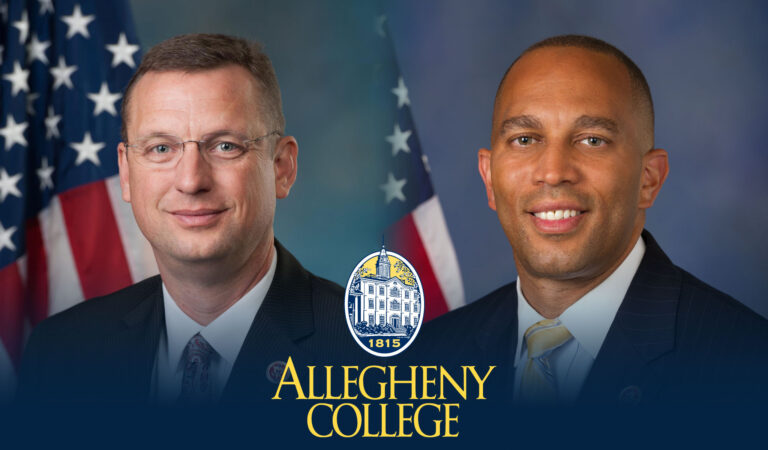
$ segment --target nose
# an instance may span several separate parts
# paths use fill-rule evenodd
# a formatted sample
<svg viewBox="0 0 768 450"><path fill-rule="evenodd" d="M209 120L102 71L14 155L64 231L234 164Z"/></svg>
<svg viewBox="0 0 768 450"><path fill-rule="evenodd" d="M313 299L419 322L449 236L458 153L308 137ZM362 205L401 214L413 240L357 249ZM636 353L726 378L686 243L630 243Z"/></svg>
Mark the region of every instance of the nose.
<svg viewBox="0 0 768 450"><path fill-rule="evenodd" d="M576 163L576 157L575 150L570 145L557 143L552 143L547 145L540 151L534 173L534 182L537 184L544 184L552 186L557 186L563 183L577 183L579 175Z"/></svg>
<svg viewBox="0 0 768 450"><path fill-rule="evenodd" d="M212 175L212 168L208 162L204 159L199 147L199 143L195 141L186 141L184 144L184 149L175 169L175 186L178 191L188 194L194 194L211 190L213 180Z"/></svg>

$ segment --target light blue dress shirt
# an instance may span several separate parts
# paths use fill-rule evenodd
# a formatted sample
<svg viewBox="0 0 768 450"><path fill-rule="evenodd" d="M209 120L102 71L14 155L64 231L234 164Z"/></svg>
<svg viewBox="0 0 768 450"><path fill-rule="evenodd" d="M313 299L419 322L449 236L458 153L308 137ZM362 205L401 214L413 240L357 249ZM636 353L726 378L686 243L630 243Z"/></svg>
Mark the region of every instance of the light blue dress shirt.
<svg viewBox="0 0 768 450"><path fill-rule="evenodd" d="M553 351L549 358L553 370L559 402L568 403L576 399L598 354L618 310L645 253L645 244L640 237L632 250L616 270L601 283L569 307L560 315L559 319L572 335L572 339ZM515 398L520 398L519 393L522 377L528 358L527 347L524 342L524 334L529 327L545 318L533 309L524 296L518 276L516 285L518 298L518 335L515 362L515 378L514 382Z"/></svg>
<svg viewBox="0 0 768 450"><path fill-rule="evenodd" d="M277 251L274 250L270 267L264 277L250 290L221 315L205 326L198 323L182 311L167 291L165 284L162 285L165 316L165 332L161 334L153 375L153 395L158 404L173 404L181 392L182 377L184 370L183 352L188 342L195 334L200 333L216 353L211 362L212 386L215 398L220 397L248 332L273 280L277 262Z"/></svg>

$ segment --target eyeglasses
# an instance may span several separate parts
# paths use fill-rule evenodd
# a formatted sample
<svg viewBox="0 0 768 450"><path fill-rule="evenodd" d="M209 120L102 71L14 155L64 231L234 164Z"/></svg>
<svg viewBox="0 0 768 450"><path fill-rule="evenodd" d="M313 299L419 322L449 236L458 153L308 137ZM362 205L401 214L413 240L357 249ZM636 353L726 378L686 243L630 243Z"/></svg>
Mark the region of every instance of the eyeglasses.
<svg viewBox="0 0 768 450"><path fill-rule="evenodd" d="M184 151L186 143L196 143L204 160L210 164L216 166L226 165L242 157L249 150L249 146L274 135L281 135L280 131L273 131L265 135L250 139L246 139L242 136L226 133L216 135L204 140L183 140L177 136L161 134L154 135L141 139L132 144L125 143L125 147L134 154L138 163L151 168L171 168L177 165Z"/></svg>

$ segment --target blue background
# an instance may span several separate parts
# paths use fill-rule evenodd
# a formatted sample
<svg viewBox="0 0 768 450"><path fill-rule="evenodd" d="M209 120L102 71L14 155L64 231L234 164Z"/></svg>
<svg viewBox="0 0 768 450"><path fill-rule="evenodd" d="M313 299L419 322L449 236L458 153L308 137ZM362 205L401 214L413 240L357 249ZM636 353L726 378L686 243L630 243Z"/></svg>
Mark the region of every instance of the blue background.
<svg viewBox="0 0 768 450"><path fill-rule="evenodd" d="M671 173L648 217L647 226L674 262L716 287L730 294L768 317L767 259L768 191L767 115L768 111L768 3L759 1L722 2L620 1L397 1L382 3L335 1L131 0L137 31L144 49L168 37L185 32L224 32L262 41L274 63L281 84L288 131L299 140L299 178L289 198L278 203L276 235L311 271L343 284L361 257L377 249L383 224L383 196L378 187L386 178L381 156L374 152L391 132L391 122L383 123L368 92L371 59L368 44L376 15L385 11L401 71L409 90L412 109L423 151L429 158L435 190L440 197L462 271L467 299L473 300L516 277L511 250L494 212L487 207L484 189L476 168L476 149L488 145L493 96L503 71L524 48L545 37L567 33L587 34L607 40L626 52L645 71L656 105L656 145L669 150Z"/></svg>

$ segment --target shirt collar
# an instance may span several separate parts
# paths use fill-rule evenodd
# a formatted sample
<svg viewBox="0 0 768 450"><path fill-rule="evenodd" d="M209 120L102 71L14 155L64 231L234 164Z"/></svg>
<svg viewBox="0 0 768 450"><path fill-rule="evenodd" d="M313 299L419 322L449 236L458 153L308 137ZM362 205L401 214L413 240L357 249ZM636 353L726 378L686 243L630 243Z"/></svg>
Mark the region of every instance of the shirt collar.
<svg viewBox="0 0 768 450"><path fill-rule="evenodd" d="M223 359L230 364L234 363L252 323L265 297L274 277L277 263L277 251L272 251L273 256L270 267L264 277L249 291L223 313L206 326L199 324L182 311L169 294L164 283L162 285L165 314L168 360L173 364L180 360L184 350L190 338L199 333Z"/></svg>
<svg viewBox="0 0 768 450"><path fill-rule="evenodd" d="M586 294L569 307L560 315L559 319L572 335L577 342L595 359L609 330L611 325L645 253L645 245L641 236L630 253L613 273L600 284ZM522 346L526 330L532 325L544 318L532 308L523 295L518 276L516 285L518 300L518 334L515 364L516 368L524 355Z"/></svg>

